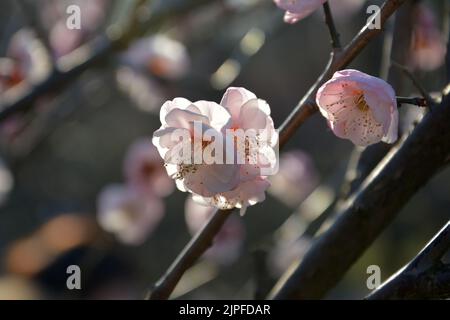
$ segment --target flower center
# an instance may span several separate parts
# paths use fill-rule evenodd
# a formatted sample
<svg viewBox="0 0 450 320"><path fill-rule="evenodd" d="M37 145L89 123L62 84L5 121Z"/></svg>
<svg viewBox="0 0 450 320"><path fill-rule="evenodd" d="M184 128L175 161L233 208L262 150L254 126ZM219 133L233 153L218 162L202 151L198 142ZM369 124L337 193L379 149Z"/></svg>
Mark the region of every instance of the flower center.
<svg viewBox="0 0 450 320"><path fill-rule="evenodd" d="M362 94L360 95L359 95L355 102L355 103L357 107L360 111L365 112L369 111L369 106L365 100L363 94Z"/></svg>

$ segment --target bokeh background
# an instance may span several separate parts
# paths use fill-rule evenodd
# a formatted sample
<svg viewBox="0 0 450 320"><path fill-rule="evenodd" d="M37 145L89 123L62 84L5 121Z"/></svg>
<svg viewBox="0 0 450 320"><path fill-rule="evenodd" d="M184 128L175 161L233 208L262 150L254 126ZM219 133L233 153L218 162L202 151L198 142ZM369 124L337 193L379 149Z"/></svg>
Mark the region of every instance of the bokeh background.
<svg viewBox="0 0 450 320"><path fill-rule="evenodd" d="M153 132L159 128L159 108L165 100L179 96L194 100L211 100L219 102L227 86L243 86L270 104L275 124L279 126L324 68L330 52L329 36L320 11L294 25L283 24L282 11L270 0L214 1L181 15L167 17L147 30L128 46L95 64L62 88L57 87L37 99L27 111L9 116L0 122L0 299L139 299L163 273L188 241L202 217L186 217L188 195L177 190L158 200L165 208L151 209L144 214L161 215L138 243L124 243L117 232L108 232L99 221L99 194L111 185L125 186L124 162L135 141L150 141ZM336 138L320 115L316 115L300 128L286 148L287 154L265 202L249 208L243 218L234 217L216 242L216 246L185 274L173 297L189 299L248 299L264 296L293 259L305 251L313 240L309 237L298 239L310 222L328 206L339 193L347 165L354 148L350 142ZM6 0L0 2L0 106L9 106L11 91L14 97L23 95L52 74L52 64L60 63L103 34L113 35L117 22L129 17L127 10L134 1L82 0L48 0L26 1ZM410 260L450 217L450 170L444 170L420 190L327 298L338 299L361 298L368 293L366 268L370 265L379 265L383 281ZM349 42L367 20L366 7L383 1L334 0L330 2L343 43ZM387 31L373 41L350 66L378 77L383 68L383 57L392 27L390 23ZM414 69L414 73L429 92L439 91L445 81L444 67L438 65L429 70ZM446 25L443 7L446 0L421 1L433 12L436 26L444 37ZM71 3L81 6L82 30L69 30L64 26L68 15L65 10ZM76 264L81 268L82 290L68 290L66 267ZM404 106L401 118L406 133L420 113L415 106ZM178 4L184 0L147 1L139 10L139 16L151 15L154 6ZM418 94L405 77L401 82L403 96ZM136 214L131 207L118 208L131 220L122 223L133 223Z"/></svg>

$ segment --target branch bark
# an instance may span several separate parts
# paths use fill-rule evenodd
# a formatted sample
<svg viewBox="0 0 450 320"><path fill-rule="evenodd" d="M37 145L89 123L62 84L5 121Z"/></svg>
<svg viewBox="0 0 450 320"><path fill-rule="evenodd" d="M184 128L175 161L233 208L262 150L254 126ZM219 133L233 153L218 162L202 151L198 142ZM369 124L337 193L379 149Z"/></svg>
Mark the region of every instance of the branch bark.
<svg viewBox="0 0 450 320"><path fill-rule="evenodd" d="M220 230L226 219L236 210L219 210L214 213L203 227L190 241L161 278L147 293L146 299L164 300L168 299L186 270L195 263L195 262L212 244L215 236Z"/></svg>
<svg viewBox="0 0 450 320"><path fill-rule="evenodd" d="M450 96L446 95L442 102L434 111L427 114L411 134L398 146L390 151L383 160L373 171L351 198L344 205L335 224L320 237L314 244L301 262L285 274L272 291L270 297L276 299L315 299L323 297L342 277L351 266L371 244L397 214L404 204L437 172L450 160L450 129L448 125L450 118Z"/></svg>
<svg viewBox="0 0 450 320"><path fill-rule="evenodd" d="M439 232L412 261L389 279L381 286L365 298L370 300L385 299L445 299L450 298L450 264L444 264L441 260L444 255L450 250L450 220Z"/></svg>

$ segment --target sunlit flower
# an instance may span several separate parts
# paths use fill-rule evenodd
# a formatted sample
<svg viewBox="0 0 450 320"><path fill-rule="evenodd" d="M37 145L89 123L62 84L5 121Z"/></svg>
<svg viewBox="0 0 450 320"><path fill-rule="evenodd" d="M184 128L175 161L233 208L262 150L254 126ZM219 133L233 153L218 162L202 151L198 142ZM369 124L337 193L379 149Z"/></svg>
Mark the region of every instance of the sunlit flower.
<svg viewBox="0 0 450 320"><path fill-rule="evenodd" d="M414 25L412 35L410 55L410 63L412 67L427 71L432 71L444 64L446 52L446 43L437 24L435 14L426 6L422 5L418 5L415 11Z"/></svg>
<svg viewBox="0 0 450 320"><path fill-rule="evenodd" d="M49 39L50 45L56 58L59 58L68 54L90 39L93 34L105 20L105 13L108 9L109 1L101 0L73 0L67 1L47 2L42 11L42 19L50 30L49 35ZM79 28L68 28L67 23L68 19L72 19L72 15L69 17L67 10L71 6L76 6L80 8Z"/></svg>
<svg viewBox="0 0 450 320"><path fill-rule="evenodd" d="M234 164L215 163L205 164L202 158L195 161L194 157L196 153L203 157L203 152L210 142L206 138L198 128L207 130L220 138L225 147L224 136L221 131L230 126L230 115L226 109L214 102L200 101L193 103L183 98L175 98L174 100L168 101L161 107L160 118L162 124L161 128L154 133L152 140L165 162L167 172L171 178L175 179L178 189L184 192L190 192L209 197L221 192L229 191L237 185L239 167ZM180 145L191 149L180 159L176 159L179 152Z"/></svg>
<svg viewBox="0 0 450 320"><path fill-rule="evenodd" d="M98 216L98 222L103 229L116 235L119 240L125 244L136 245L143 243L146 239L158 225L164 214L164 203L157 197L150 195L144 197L139 193L132 189L121 185L113 185L107 187L99 194L97 202Z"/></svg>
<svg viewBox="0 0 450 320"><path fill-rule="evenodd" d="M286 11L284 18L284 22L292 24L295 23L309 15L321 7L327 0L274 0L274 1L278 7Z"/></svg>
<svg viewBox="0 0 450 320"><path fill-rule="evenodd" d="M388 143L392 143L397 140L398 132L398 113L395 93L392 87L387 83L381 79L368 75L356 70L350 70L337 71L333 76L332 79L325 83L318 91L316 98L317 104L322 115L326 118L331 129L338 137L351 140L356 145L365 146L382 141Z"/></svg>
<svg viewBox="0 0 450 320"><path fill-rule="evenodd" d="M317 185L319 180L317 172L312 159L305 153L299 150L294 150L282 154L280 158L280 165L278 173L275 175L270 177L271 185L269 192L290 207L296 207L312 192Z"/></svg>
<svg viewBox="0 0 450 320"><path fill-rule="evenodd" d="M366 1L366 0L337 0L332 1L329 1L331 9L333 16L334 19L339 20L344 20L349 18L356 13L362 8Z"/></svg>
<svg viewBox="0 0 450 320"><path fill-rule="evenodd" d="M150 139L141 139L132 144L128 151L124 164L124 171L127 182L130 187L141 193L145 196L149 195L166 196L172 192L174 188L173 180L168 177L162 160L155 146L151 143Z"/></svg>
<svg viewBox="0 0 450 320"><path fill-rule="evenodd" d="M215 237L212 247L205 252L205 258L212 260L220 264L225 265L231 264L239 257L245 237L245 229L242 220L235 215L231 215L227 220L221 229ZM214 211L214 208L201 205L194 201L191 197L187 197L185 205L185 217L187 226L190 233L194 235L202 228Z"/></svg>
<svg viewBox="0 0 450 320"><path fill-rule="evenodd" d="M265 196L264 192L270 185L266 177L277 170L277 159L276 148L278 141L278 136L271 117L269 105L244 88L229 88L223 98L220 105L213 102L200 101L193 103L185 99L179 98L165 103L161 110L161 121L163 125L159 130L154 133L153 143L157 146L161 155L165 160L168 173L177 181L177 185L180 190L192 192L196 201L223 209L240 208L242 215L248 206L264 200ZM173 133L183 129L189 138L187 144L193 145L193 150L207 148L211 140L206 140L204 135L198 136L194 122L218 134L214 141L222 139L224 155L221 163L213 162L208 164L202 159L200 163L178 164L171 163L170 159L179 147L180 139L174 139Z"/></svg>

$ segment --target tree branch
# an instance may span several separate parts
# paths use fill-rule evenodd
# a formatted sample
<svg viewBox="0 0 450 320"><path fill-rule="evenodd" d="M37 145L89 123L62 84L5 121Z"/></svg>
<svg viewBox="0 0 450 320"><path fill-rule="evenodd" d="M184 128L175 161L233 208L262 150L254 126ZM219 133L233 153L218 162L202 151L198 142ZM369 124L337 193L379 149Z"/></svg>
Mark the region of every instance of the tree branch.
<svg viewBox="0 0 450 320"><path fill-rule="evenodd" d="M372 172L355 193L344 205L335 224L320 237L313 245L302 261L297 263L295 267L286 273L272 291L271 298L280 299L309 299L320 298L340 280L345 273L397 214L404 204L437 172L447 163L450 157L450 129L448 125L450 118L450 96L447 95L433 113L428 113L413 131L409 137L389 152L383 160Z"/></svg>
<svg viewBox="0 0 450 320"><path fill-rule="evenodd" d="M330 78L334 72L348 65L362 50L381 30L373 29L368 29L367 24L343 51L337 55L332 53L328 64L320 77L298 104L278 130L280 133L280 150L300 126L311 116L317 111L317 107L314 101L314 95L320 85ZM206 224L188 244L178 256L175 261L166 273L158 282L152 290L147 293L147 299L167 299L186 270L206 251L228 216L230 215L230 211L217 211L210 220L215 222ZM382 27L385 22L405 0L386 0L380 12Z"/></svg>
<svg viewBox="0 0 450 320"><path fill-rule="evenodd" d="M412 261L389 279L381 286L365 298L370 300L383 299L443 299L450 298L450 264L444 264L441 260L450 248L450 220L439 232Z"/></svg>
<svg viewBox="0 0 450 320"><path fill-rule="evenodd" d="M78 76L86 70L96 67L99 63L107 59L115 53L124 49L136 37L159 25L169 17L182 15L200 6L211 3L211 0L199 0L171 2L162 2L157 9L154 10L148 20L142 21L137 18L137 10L139 10L143 0L137 0L133 17L126 28L115 38L107 35L103 35L86 45L91 48L92 54L86 58L62 70L54 70L49 77L33 87L25 95L11 99L7 97L2 97L3 103L0 112L0 121L1 121L14 114L27 111L33 107L33 103L41 96L63 89L78 78Z"/></svg>
<svg viewBox="0 0 450 320"><path fill-rule="evenodd" d="M331 39L331 43L333 50L339 50L341 49L340 36L338 32L337 31L334 21L330 7L328 2L324 2L323 6L325 17L325 21L328 27Z"/></svg>

